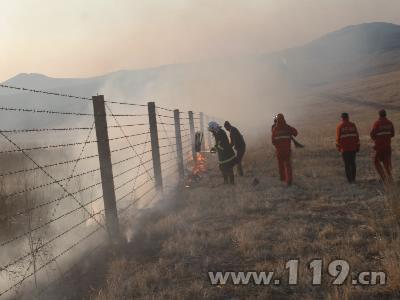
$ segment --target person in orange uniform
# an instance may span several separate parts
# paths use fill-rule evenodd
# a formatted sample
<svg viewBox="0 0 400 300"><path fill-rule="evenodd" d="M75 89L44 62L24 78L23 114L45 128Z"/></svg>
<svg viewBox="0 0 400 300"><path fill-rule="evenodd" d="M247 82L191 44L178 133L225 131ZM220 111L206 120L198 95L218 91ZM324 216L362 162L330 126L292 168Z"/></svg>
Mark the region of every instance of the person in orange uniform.
<svg viewBox="0 0 400 300"><path fill-rule="evenodd" d="M272 129L272 144L275 146L279 169L280 179L286 182L289 187L292 183L292 176L291 153L291 140L292 136L297 136L298 133L296 129L288 125L285 120L284 116L281 113L276 116L276 125Z"/></svg>
<svg viewBox="0 0 400 300"><path fill-rule="evenodd" d="M349 183L354 183L356 179L356 154L360 149L360 143L359 136L357 128L355 124L349 121L349 117L348 113L342 113L341 117L342 119L341 123L338 124L336 131L336 145L339 152L340 150L345 166L345 171L347 179Z"/></svg>
<svg viewBox="0 0 400 300"><path fill-rule="evenodd" d="M389 183L393 181L391 172L392 171L391 154L392 151L391 146L391 140L395 134L393 123L387 119L386 115L386 111L383 109L379 111L379 118L373 125L370 135L375 144L374 148L375 152L374 163L377 171L381 178L384 183Z"/></svg>

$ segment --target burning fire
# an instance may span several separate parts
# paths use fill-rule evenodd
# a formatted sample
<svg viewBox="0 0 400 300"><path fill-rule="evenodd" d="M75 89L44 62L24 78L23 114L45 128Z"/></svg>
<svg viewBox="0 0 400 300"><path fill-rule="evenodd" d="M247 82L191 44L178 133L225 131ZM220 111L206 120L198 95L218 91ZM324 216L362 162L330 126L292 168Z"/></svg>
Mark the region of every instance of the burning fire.
<svg viewBox="0 0 400 300"><path fill-rule="evenodd" d="M188 179L189 183L199 180L204 172L206 172L207 168L206 163L206 158L204 154L205 153L196 152L196 156L194 160L192 160L193 164L193 166L191 172L191 173L188 177Z"/></svg>
<svg viewBox="0 0 400 300"><path fill-rule="evenodd" d="M203 153L197 152L192 171L193 176L194 175L200 175L206 171L206 161L205 156Z"/></svg>

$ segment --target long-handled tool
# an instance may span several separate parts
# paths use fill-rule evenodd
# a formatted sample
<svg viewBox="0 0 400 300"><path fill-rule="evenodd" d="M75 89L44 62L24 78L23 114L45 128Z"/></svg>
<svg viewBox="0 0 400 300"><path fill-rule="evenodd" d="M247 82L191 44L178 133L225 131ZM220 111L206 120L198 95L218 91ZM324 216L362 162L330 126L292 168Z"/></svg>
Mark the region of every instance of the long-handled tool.
<svg viewBox="0 0 400 300"><path fill-rule="evenodd" d="M214 150L207 150L209 151L205 150L203 151L196 151L199 153L213 153L213 154L217 152Z"/></svg>
<svg viewBox="0 0 400 300"><path fill-rule="evenodd" d="M300 143L292 136L291 135L291 140L292 140L296 148L304 148L305 146Z"/></svg>

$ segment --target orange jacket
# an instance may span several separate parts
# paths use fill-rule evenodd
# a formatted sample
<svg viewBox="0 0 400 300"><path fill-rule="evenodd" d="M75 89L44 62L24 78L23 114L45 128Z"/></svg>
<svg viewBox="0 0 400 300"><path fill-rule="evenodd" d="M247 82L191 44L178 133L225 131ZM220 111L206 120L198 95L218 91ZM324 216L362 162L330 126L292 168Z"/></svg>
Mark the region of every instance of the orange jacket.
<svg viewBox="0 0 400 300"><path fill-rule="evenodd" d="M380 117L373 125L373 127L370 133L372 140L374 140L375 144L374 149L378 151L383 150L391 149L391 138L393 138L395 134L394 129L393 123L385 117Z"/></svg>
<svg viewBox="0 0 400 300"><path fill-rule="evenodd" d="M344 120L337 126L336 131L336 143L337 147L340 152L349 152L358 151L360 146L360 143L359 136L357 128L355 124L347 120Z"/></svg>
<svg viewBox="0 0 400 300"><path fill-rule="evenodd" d="M272 132L272 143L276 148L276 150L280 153L290 153L291 147L291 140L292 136L297 136L298 133L296 129L288 125L284 121L280 123L279 122L273 127Z"/></svg>

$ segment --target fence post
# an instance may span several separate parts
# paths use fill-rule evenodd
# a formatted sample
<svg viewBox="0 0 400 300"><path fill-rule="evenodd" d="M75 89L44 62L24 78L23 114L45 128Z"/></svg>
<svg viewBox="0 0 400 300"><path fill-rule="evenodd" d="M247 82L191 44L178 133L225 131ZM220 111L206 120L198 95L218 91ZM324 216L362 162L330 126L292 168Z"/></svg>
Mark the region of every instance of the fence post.
<svg viewBox="0 0 400 300"><path fill-rule="evenodd" d="M104 204L106 225L111 241L115 242L119 242L121 237L120 232L116 201L115 190L113 176L110 147L109 142L105 104L103 95L92 96L92 98L96 133L99 158Z"/></svg>
<svg viewBox="0 0 400 300"><path fill-rule="evenodd" d="M206 128L207 134L208 147L209 151L213 146L212 143L212 139L211 134L208 129L208 123L210 122L210 118L207 114L206 116L207 130Z"/></svg>
<svg viewBox="0 0 400 300"><path fill-rule="evenodd" d="M201 146L201 150L204 151L205 151L205 135L204 118L204 113L202 112L200 112L200 129L203 134L203 140Z"/></svg>
<svg viewBox="0 0 400 300"><path fill-rule="evenodd" d="M190 111L188 113L189 118L190 132L191 140L192 152L193 160L197 159L196 158L195 145L195 131L194 122L193 113L194 112Z"/></svg>
<svg viewBox="0 0 400 300"><path fill-rule="evenodd" d="M178 109L175 109L174 112L175 134L176 138L177 161L179 174L180 174L181 178L184 178L184 166L183 153L182 144L180 118L180 113Z"/></svg>
<svg viewBox="0 0 400 300"><path fill-rule="evenodd" d="M162 190L163 186L162 178L161 163L159 144L158 135L157 122L156 107L154 102L148 102L148 113L149 119L150 133L152 150L153 172L154 170L155 185L157 189Z"/></svg>

